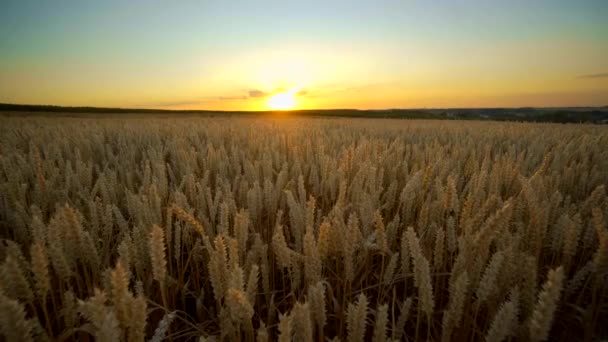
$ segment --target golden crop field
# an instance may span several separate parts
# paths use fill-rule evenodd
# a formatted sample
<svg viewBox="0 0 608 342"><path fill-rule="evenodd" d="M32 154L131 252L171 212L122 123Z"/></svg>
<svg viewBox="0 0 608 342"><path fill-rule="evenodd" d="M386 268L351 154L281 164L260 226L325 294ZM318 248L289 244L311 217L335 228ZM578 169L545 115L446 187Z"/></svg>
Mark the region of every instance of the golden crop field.
<svg viewBox="0 0 608 342"><path fill-rule="evenodd" d="M143 341L523 341L595 341L608 338L608 132L608 126L482 122L268 117L86 118L0 118L0 331L6 341Z"/></svg>

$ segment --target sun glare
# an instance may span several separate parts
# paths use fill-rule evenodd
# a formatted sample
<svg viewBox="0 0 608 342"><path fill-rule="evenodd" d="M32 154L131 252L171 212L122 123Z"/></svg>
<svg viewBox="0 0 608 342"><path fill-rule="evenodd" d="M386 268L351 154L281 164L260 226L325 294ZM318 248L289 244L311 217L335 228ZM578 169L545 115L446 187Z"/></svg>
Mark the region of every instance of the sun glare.
<svg viewBox="0 0 608 342"><path fill-rule="evenodd" d="M281 92L274 95L269 98L268 103L268 108L275 110L289 110L294 108L296 104L296 100L295 97L297 93L297 89L292 89L285 92Z"/></svg>

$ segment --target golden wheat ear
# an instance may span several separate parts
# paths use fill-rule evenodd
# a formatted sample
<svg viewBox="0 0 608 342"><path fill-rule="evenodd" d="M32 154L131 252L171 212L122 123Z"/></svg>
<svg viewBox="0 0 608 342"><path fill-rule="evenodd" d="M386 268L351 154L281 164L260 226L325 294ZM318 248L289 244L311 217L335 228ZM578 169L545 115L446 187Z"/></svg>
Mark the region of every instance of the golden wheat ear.
<svg viewBox="0 0 608 342"><path fill-rule="evenodd" d="M311 318L311 312L308 303L301 303L297 302L294 306L292 310L294 329L294 335L293 337L295 341L312 342L313 340L313 324Z"/></svg>
<svg viewBox="0 0 608 342"><path fill-rule="evenodd" d="M278 339L276 339L280 342L291 342L292 340L292 319L291 315L283 314L279 314L278 335Z"/></svg>
<svg viewBox="0 0 608 342"><path fill-rule="evenodd" d="M153 274L154 279L162 285L164 285L166 278L166 272L167 262L165 254L165 247L164 230L155 224L150 232L149 241L149 248Z"/></svg>
<svg viewBox="0 0 608 342"><path fill-rule="evenodd" d="M384 304L379 306L376 312L376 315L374 327L373 337L372 342L385 342L387 339L388 310L388 304Z"/></svg>
<svg viewBox="0 0 608 342"><path fill-rule="evenodd" d="M546 280L538 297L538 299L529 322L528 322L530 337L531 341L542 341L547 340L556 311L558 307L563 285L564 276L563 269L561 266L557 268L550 270Z"/></svg>
<svg viewBox="0 0 608 342"><path fill-rule="evenodd" d="M406 237L414 266L414 276L415 284L419 292L419 306L423 312L425 312L428 318L432 314L434 306L434 302L429 263L423 254L420 246L420 242L412 226L407 228Z"/></svg>
<svg viewBox="0 0 608 342"><path fill-rule="evenodd" d="M463 271L452 284L449 289L449 301L447 311L444 311L442 321L442 334L441 341L450 341L452 333L456 328L460 327L465 308L465 301L466 303L469 284L469 277L467 271ZM451 277L456 277L453 273Z"/></svg>
<svg viewBox="0 0 608 342"><path fill-rule="evenodd" d="M494 317L485 337L486 341L491 342L502 342L510 336L514 336L516 334L518 322L519 304L519 296L516 291L507 302L502 303Z"/></svg>
<svg viewBox="0 0 608 342"><path fill-rule="evenodd" d="M368 310L368 306L369 302L366 296L362 292L357 298L356 303L349 303L347 311L347 321L348 341L363 342L365 338L367 322Z"/></svg>
<svg viewBox="0 0 608 342"><path fill-rule="evenodd" d="M4 338L6 338L7 342L16 342L23 341L25 342L34 341L33 336L33 327L30 321L26 320L26 314L23 306L18 301L11 299L0 293L0 330Z"/></svg>

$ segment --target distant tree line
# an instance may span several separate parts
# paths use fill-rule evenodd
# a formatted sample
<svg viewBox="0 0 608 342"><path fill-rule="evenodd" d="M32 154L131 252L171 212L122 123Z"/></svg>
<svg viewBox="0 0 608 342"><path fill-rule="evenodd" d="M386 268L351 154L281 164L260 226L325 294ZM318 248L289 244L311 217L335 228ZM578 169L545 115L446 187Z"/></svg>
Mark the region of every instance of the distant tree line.
<svg viewBox="0 0 608 342"><path fill-rule="evenodd" d="M524 107L520 108L473 108L443 109L397 109L375 110L339 109L315 110L299 110L289 111L290 115L319 116L346 117L393 118L416 119L475 120L513 121L534 122L579 123L608 123L608 106L602 107L543 108ZM0 115L26 115L30 113L37 115L41 113L76 114L171 114L210 115L260 115L276 113L273 111L221 111L199 110L180 110L129 108L81 107L71 107L48 105L29 105L0 103Z"/></svg>

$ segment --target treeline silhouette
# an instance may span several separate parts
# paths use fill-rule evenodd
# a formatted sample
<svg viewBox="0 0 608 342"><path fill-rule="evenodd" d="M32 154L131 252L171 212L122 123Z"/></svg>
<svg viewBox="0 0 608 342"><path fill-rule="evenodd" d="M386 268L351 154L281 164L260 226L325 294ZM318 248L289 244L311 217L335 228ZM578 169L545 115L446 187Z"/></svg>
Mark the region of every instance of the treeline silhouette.
<svg viewBox="0 0 608 342"><path fill-rule="evenodd" d="M540 122L575 123L608 123L608 106L598 107L537 108L533 107L511 108L457 108L435 109L397 109L375 110L335 109L294 110L289 112L290 115L341 117L399 118L410 119L477 120ZM8 116L15 115L40 115L44 113L61 115L72 114L80 116L89 114L94 115L110 114L115 115L126 114L197 115L213 116L230 115L265 115L278 113L278 111L224 111L202 110L180 110L133 108L81 107L73 107L49 105L35 105L0 103L0 115Z"/></svg>

